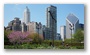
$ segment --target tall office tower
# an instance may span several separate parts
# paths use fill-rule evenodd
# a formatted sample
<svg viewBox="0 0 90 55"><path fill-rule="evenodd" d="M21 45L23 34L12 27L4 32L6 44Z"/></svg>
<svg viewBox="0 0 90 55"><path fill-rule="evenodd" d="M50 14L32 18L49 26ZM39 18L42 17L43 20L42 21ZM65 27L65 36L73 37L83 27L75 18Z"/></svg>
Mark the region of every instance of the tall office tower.
<svg viewBox="0 0 90 55"><path fill-rule="evenodd" d="M24 20L25 24L28 24L30 21L30 12L27 6L26 5L26 9L24 11Z"/></svg>
<svg viewBox="0 0 90 55"><path fill-rule="evenodd" d="M14 20L10 21L8 25L8 29L15 31L21 31L21 25L20 27L21 23L21 20L17 17L15 17Z"/></svg>
<svg viewBox="0 0 90 55"><path fill-rule="evenodd" d="M48 30L47 34L48 32L47 36L48 34L48 39L53 39L54 37L54 40L57 34L57 8L56 7L51 5L51 6L48 7L46 11L46 15L47 19L46 21L46 25L48 29Z"/></svg>
<svg viewBox="0 0 90 55"><path fill-rule="evenodd" d="M60 32L62 41L64 41L66 37L66 26L60 26Z"/></svg>
<svg viewBox="0 0 90 55"><path fill-rule="evenodd" d="M67 39L72 38L72 34L74 34L79 27L79 20L75 15L71 14L69 14L66 19L66 38L69 38Z"/></svg>

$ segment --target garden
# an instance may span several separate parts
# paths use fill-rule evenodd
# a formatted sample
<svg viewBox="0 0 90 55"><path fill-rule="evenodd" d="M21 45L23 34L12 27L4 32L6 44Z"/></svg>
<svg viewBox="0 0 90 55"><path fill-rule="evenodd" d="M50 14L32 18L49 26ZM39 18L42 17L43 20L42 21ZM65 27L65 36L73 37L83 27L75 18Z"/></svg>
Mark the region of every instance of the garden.
<svg viewBox="0 0 90 55"><path fill-rule="evenodd" d="M54 46L52 46L52 40L44 40L43 36L41 35L36 34L38 33L32 33L32 34L29 32L14 31L6 31L5 29L4 34L4 48L7 49L84 49L84 41L83 43L84 39L82 32L80 32L80 30L75 33L74 36L76 38L69 39L65 39L65 41L59 40L54 40ZM79 38L76 36L81 36Z"/></svg>

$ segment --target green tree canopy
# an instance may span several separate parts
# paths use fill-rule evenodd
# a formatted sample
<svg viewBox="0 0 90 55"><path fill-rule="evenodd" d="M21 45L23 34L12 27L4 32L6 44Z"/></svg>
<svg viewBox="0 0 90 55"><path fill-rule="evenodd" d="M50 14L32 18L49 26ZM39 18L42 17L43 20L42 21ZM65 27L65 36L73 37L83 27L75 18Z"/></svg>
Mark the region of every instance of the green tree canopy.
<svg viewBox="0 0 90 55"><path fill-rule="evenodd" d="M27 37L33 39L33 42L36 43L41 43L43 39L42 37L44 37L36 33L33 33L31 34Z"/></svg>
<svg viewBox="0 0 90 55"><path fill-rule="evenodd" d="M80 29L78 29L74 35L73 35L75 40L77 41L75 42L83 42L84 40L84 31Z"/></svg>
<svg viewBox="0 0 90 55"><path fill-rule="evenodd" d="M4 31L4 44L8 44L9 42L8 35L10 33L5 30Z"/></svg>

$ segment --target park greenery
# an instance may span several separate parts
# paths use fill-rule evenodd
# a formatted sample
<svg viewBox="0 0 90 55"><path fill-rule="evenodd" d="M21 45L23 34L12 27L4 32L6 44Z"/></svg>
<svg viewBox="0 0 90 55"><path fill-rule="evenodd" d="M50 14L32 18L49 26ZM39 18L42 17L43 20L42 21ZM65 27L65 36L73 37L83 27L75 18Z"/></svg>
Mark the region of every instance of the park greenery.
<svg viewBox="0 0 90 55"><path fill-rule="evenodd" d="M52 45L52 40L44 40L43 36L41 35L36 34L38 33L23 32L23 33L19 31L10 31L4 30L4 48L7 49L84 49L84 34L83 30L79 29L78 29L75 34L74 34L72 39L65 39L65 41L59 40L54 40L54 48Z"/></svg>
<svg viewBox="0 0 90 55"><path fill-rule="evenodd" d="M78 29L74 35L73 35L76 42L84 42L84 31L81 30L83 29Z"/></svg>

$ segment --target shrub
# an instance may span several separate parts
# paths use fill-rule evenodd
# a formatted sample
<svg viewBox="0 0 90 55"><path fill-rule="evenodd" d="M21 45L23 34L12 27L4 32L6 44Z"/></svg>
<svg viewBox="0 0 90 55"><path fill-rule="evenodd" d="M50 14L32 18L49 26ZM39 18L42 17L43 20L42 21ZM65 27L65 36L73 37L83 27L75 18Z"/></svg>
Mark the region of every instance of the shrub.
<svg viewBox="0 0 90 55"><path fill-rule="evenodd" d="M8 37L10 42L14 44L16 44L27 43L31 41L33 40L30 38L27 39L27 36L31 33L27 32L23 32L23 33L20 31L14 31L10 33Z"/></svg>
<svg viewBox="0 0 90 55"><path fill-rule="evenodd" d="M79 29L78 29L74 35L73 34L75 41L79 42L83 42L84 40L84 34L83 30Z"/></svg>
<svg viewBox="0 0 90 55"><path fill-rule="evenodd" d="M28 34L28 38L32 38L34 40L32 42L37 44L41 44L43 39L43 37L42 36L37 34L38 33L33 33L29 35Z"/></svg>
<svg viewBox="0 0 90 55"><path fill-rule="evenodd" d="M8 36L11 32L12 31L8 31L4 30L4 45L10 44Z"/></svg>

